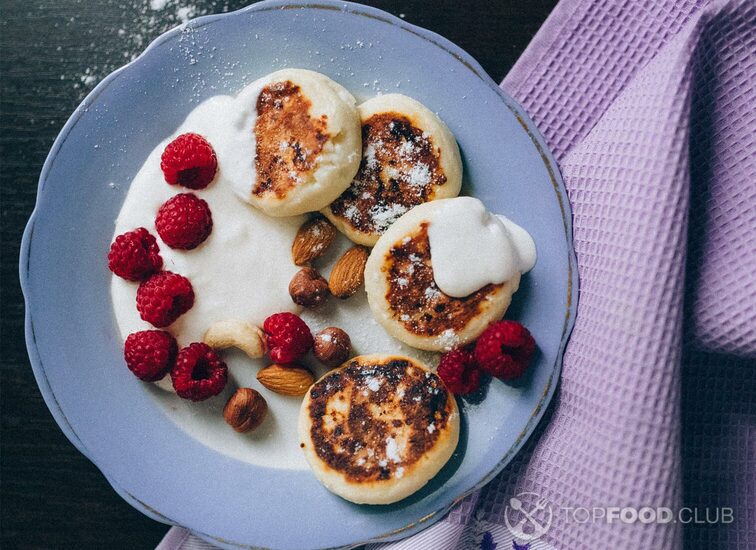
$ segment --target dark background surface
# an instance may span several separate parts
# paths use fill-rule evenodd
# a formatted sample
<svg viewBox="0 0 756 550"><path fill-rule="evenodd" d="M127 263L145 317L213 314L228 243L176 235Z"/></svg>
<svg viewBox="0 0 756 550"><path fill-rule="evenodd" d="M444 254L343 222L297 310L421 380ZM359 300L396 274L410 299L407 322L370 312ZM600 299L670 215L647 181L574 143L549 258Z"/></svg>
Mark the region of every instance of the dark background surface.
<svg viewBox="0 0 756 550"><path fill-rule="evenodd" d="M65 439L45 406L34 379L26 353L23 330L23 302L18 281L17 261L22 230L34 206L38 174L57 133L80 101L107 74L139 54L153 38L179 23L182 18L238 9L250 2L193 0L189 2L169 0L162 10L151 9L150 0L48 1L0 0L0 182L2 232L0 246L0 334L3 342L0 351L0 547L5 548L154 548L168 528L147 518L119 499L98 470ZM557 0L374 0L366 2L447 37L474 56L495 80L500 82L555 5Z"/></svg>

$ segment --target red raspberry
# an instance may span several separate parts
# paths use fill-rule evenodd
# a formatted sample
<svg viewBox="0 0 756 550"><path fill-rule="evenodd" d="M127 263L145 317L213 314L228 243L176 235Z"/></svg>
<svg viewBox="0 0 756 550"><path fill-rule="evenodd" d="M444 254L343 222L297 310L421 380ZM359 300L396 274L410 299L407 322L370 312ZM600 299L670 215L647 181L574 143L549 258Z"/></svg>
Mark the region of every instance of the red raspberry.
<svg viewBox="0 0 756 550"><path fill-rule="evenodd" d="M291 363L298 359L309 351L313 345L313 337L309 328L301 318L293 313L285 312L269 316L264 322L263 329L266 334L270 358L277 363Z"/></svg>
<svg viewBox="0 0 756 550"><path fill-rule="evenodd" d="M163 241L172 248L189 250L197 247L208 237L212 230L213 223L211 213L206 201L190 193L176 195L164 203L158 211L155 224L158 233Z"/></svg>
<svg viewBox="0 0 756 550"><path fill-rule="evenodd" d="M482 369L490 374L503 380L509 380L521 376L525 371L534 353L536 345L534 339L525 327L515 321L500 321L490 325L478 339L474 352L475 358Z"/></svg>
<svg viewBox="0 0 756 550"><path fill-rule="evenodd" d="M163 271L154 275L139 285L136 297L136 305L142 319L159 328L165 327L171 324L181 315L190 309L194 302L194 294L192 286L189 280L182 276L168 271Z"/></svg>
<svg viewBox="0 0 756 550"><path fill-rule="evenodd" d="M162 379L171 369L174 365L178 349L175 338L169 333L158 330L146 330L130 334L125 341L124 356L127 366L140 380L152 382Z"/></svg>
<svg viewBox="0 0 756 550"><path fill-rule="evenodd" d="M192 133L186 133L179 136L166 146L161 158L161 166L166 182L172 185L178 184L191 189L203 189L212 182L217 170L217 157L211 145L202 136Z"/></svg>
<svg viewBox="0 0 756 550"><path fill-rule="evenodd" d="M220 393L227 383L227 367L215 351L206 344L202 343L193 343L180 350L171 374L172 383L176 392L180 397L194 401L201 401Z"/></svg>
<svg viewBox="0 0 756 550"><path fill-rule="evenodd" d="M437 373L449 390L454 393L459 395L463 395L471 393L477 390L480 385L480 372L473 356L472 351L462 348L458 348L443 354L440 361L437 369Z"/></svg>
<svg viewBox="0 0 756 550"><path fill-rule="evenodd" d="M136 230L119 235L111 245L108 256L109 269L115 274L127 280L134 281L143 280L161 269L163 263L155 237L150 234L147 229L141 227Z"/></svg>

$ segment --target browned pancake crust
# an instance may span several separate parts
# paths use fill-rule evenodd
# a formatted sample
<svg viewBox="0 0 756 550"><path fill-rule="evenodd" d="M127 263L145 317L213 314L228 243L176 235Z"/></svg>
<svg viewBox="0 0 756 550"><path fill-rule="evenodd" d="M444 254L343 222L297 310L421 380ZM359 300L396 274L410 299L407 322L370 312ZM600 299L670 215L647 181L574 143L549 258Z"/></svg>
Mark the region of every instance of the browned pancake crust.
<svg viewBox="0 0 756 550"><path fill-rule="evenodd" d="M356 361L318 381L310 390L309 414L312 421L310 436L317 456L333 469L341 473L350 481L358 482L386 480L397 474L398 468L408 468L432 448L447 425L453 406L446 389L436 375L411 365L407 360L398 359L370 366ZM397 462L386 453L386 439L392 437L401 448L401 461ZM348 403L348 411L344 416L328 405L335 400ZM404 395L398 392L401 385Z"/></svg>
<svg viewBox="0 0 756 550"><path fill-rule="evenodd" d="M437 336L448 330L457 332L464 328L479 312L488 295L495 293L502 285L490 284L463 298L450 297L439 290L434 280L431 259L427 223L422 223L418 232L405 238L390 249L382 269L387 272L388 288L386 297L394 317L409 331L415 334L425 336Z"/></svg>
<svg viewBox="0 0 756 550"><path fill-rule="evenodd" d="M257 183L252 193L259 196L267 193L273 193L279 198L286 196L288 190L298 185L302 174L309 172L316 166L318 156L329 137L327 131L327 117L314 118L310 116L311 101L302 94L300 87L289 81L272 83L264 87L258 97L256 105L257 117L255 125L256 151L255 160Z"/></svg>
<svg viewBox="0 0 756 550"><path fill-rule="evenodd" d="M363 154L359 170L352 184L330 207L333 214L340 217L357 230L368 233L382 232L402 214L417 205L431 200L436 186L443 185L447 179L440 166L438 157L430 137L414 126L407 117L395 112L383 112L371 116L362 124Z"/></svg>

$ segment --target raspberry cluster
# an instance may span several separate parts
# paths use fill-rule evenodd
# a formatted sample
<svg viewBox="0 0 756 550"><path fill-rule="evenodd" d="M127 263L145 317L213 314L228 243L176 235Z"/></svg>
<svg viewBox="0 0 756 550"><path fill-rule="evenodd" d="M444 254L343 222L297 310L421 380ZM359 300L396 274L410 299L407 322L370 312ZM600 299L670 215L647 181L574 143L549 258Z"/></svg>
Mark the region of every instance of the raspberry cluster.
<svg viewBox="0 0 756 550"><path fill-rule="evenodd" d="M205 343L193 343L179 351L176 340L170 333L160 330L146 330L129 334L124 345L124 359L129 370L140 379L149 382L158 381L170 372L172 383L179 396L195 401L204 400L221 392L227 383L227 367L217 354ZM139 282L136 295L136 306L141 318L158 328L167 327L194 305L195 296L191 282L184 276L168 271L162 271L163 263L157 240L147 229L141 227L133 231L117 236L109 249L108 266L114 274L130 281ZM172 248L187 250L195 248L205 241L212 231L213 222L208 203L191 193L179 193L168 200L159 208L155 221L155 228L163 243ZM197 134L182 134L165 147L161 160L161 168L168 183L181 185L191 189L203 189L214 179L217 169L217 160L214 150L205 139Z"/></svg>
<svg viewBox="0 0 756 550"><path fill-rule="evenodd" d="M147 382L154 382L160 380L169 372L175 391L180 397L197 401L201 401L218 394L224 389L227 381L227 366L210 347L203 343L193 343L179 351L175 338L168 332L157 330L146 330L133 333L127 337L124 348L124 359L129 370L140 379Z"/></svg>
<svg viewBox="0 0 756 550"><path fill-rule="evenodd" d="M183 276L162 270L163 262L157 240L146 228L141 227L117 236L111 245L108 255L108 267L114 274L127 280L140 283L137 292L137 309L142 319L159 328L166 327L191 308L194 302L194 294L191 283ZM212 215L207 202L191 193L179 193L168 200L159 208L155 221L155 228L162 241L171 248L189 250L197 247L210 235L213 225ZM161 166L168 184L179 184L192 189L203 189L213 180L217 169L217 160L214 150L206 140L198 134L189 133L180 135L165 148L161 160Z"/></svg>
<svg viewBox="0 0 756 550"><path fill-rule="evenodd" d="M531 333L522 324L512 321L500 321L491 324L481 335L473 347L455 349L443 355L436 371L449 390L458 395L465 395L476 391L480 385L481 373L485 373L503 380L512 380L522 375L526 370L535 351L536 345Z"/></svg>

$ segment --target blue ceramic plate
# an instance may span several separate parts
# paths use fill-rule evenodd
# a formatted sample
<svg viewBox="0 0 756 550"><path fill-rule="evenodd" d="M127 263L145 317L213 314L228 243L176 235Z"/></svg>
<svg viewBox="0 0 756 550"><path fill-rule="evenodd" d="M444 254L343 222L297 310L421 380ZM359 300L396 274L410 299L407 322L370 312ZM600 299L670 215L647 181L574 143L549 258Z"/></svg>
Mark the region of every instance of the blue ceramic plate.
<svg viewBox="0 0 756 550"><path fill-rule="evenodd" d="M26 339L35 375L50 410L72 443L99 467L117 491L131 504L154 519L188 527L207 540L227 548L263 547L281 549L346 547L369 541L398 539L430 525L455 502L496 475L514 455L534 429L557 385L563 350L574 319L577 282L568 202L557 168L537 130L519 106L502 92L470 56L443 38L375 9L343 2L284 2L273 0L234 13L200 18L160 36L139 58L102 81L73 114L53 146L40 178L37 205L23 237L20 274L26 300ZM439 113L457 137L465 162L465 193L480 197L492 210L506 215L532 232L540 255L535 269L525 277L507 316L522 321L533 333L540 349L529 375L515 387L493 382L484 401L463 404L463 434L455 457L425 489L399 503L383 507L353 505L327 492L308 471L270 469L233 459L198 442L175 425L140 383L122 367L122 348L111 307L105 257L127 186L151 150L177 127L198 102L212 95L233 93L260 76L287 66L322 71L363 99L381 92L400 92L414 97Z"/></svg>

